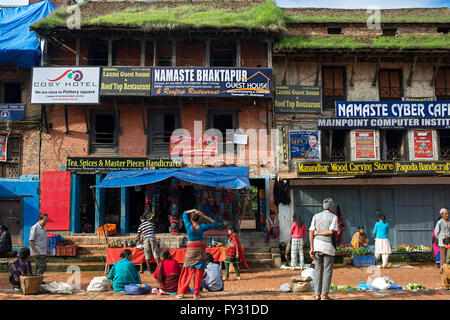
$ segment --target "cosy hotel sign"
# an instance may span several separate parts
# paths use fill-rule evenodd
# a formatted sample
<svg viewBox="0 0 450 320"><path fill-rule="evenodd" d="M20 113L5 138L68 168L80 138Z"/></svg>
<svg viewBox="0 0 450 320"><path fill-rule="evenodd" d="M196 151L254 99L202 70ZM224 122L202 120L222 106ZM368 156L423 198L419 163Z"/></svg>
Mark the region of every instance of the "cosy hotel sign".
<svg viewBox="0 0 450 320"><path fill-rule="evenodd" d="M206 97L213 96L231 96L266 97L271 97L271 87L272 69L266 68L197 68L183 68L155 67L152 71L152 96L202 96Z"/></svg>
<svg viewBox="0 0 450 320"><path fill-rule="evenodd" d="M99 104L99 91L100 67L33 67L32 81L31 104Z"/></svg>

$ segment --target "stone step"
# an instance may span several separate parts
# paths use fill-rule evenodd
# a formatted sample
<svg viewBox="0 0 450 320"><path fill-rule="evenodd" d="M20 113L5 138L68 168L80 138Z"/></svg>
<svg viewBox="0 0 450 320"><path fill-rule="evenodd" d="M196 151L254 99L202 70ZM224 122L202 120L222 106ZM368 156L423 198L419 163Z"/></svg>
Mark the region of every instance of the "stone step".
<svg viewBox="0 0 450 320"><path fill-rule="evenodd" d="M251 269L256 268L271 268L273 263L271 258L267 259L248 259L247 262Z"/></svg>
<svg viewBox="0 0 450 320"><path fill-rule="evenodd" d="M270 259L272 258L272 254L269 252L244 252L244 253L246 260L251 259Z"/></svg>
<svg viewBox="0 0 450 320"><path fill-rule="evenodd" d="M78 250L78 254L86 256L87 255L95 255L93 256L105 255L106 257L106 245L79 245Z"/></svg>

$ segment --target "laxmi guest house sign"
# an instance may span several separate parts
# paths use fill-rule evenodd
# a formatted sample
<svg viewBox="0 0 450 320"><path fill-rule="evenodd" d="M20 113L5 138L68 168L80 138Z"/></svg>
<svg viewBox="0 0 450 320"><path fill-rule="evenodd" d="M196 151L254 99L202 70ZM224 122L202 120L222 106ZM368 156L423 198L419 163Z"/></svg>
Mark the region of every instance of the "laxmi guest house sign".
<svg viewBox="0 0 450 320"><path fill-rule="evenodd" d="M450 101L336 101L336 118L318 118L318 129L410 129L414 128L431 129L450 128Z"/></svg>
<svg viewBox="0 0 450 320"><path fill-rule="evenodd" d="M311 113L321 113L322 111L321 102L322 98L321 93L321 88L317 86L280 86L276 85L275 88L274 107L276 112L288 112Z"/></svg>
<svg viewBox="0 0 450 320"><path fill-rule="evenodd" d="M32 72L31 99L31 104L99 104L99 91L100 67L34 67Z"/></svg>
<svg viewBox="0 0 450 320"><path fill-rule="evenodd" d="M101 73L100 90L100 95L105 96L151 96L151 67L102 67Z"/></svg>
<svg viewBox="0 0 450 320"><path fill-rule="evenodd" d="M272 69L268 68L244 68L194 67L186 68L180 67L176 68L166 67L154 67L152 70L152 96L191 96L206 97L221 96L252 97L271 97L271 89Z"/></svg>

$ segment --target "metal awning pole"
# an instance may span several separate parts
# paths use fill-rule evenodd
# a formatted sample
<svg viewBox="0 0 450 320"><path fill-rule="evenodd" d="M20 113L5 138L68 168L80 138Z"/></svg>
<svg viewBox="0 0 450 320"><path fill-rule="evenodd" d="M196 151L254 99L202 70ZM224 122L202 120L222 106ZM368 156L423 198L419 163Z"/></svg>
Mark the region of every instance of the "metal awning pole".
<svg viewBox="0 0 450 320"><path fill-rule="evenodd" d="M239 237L241 229L242 218L244 217L246 210L248 202L250 190L250 186L247 190L246 199L244 204L243 209L240 214L239 217L238 238Z"/></svg>

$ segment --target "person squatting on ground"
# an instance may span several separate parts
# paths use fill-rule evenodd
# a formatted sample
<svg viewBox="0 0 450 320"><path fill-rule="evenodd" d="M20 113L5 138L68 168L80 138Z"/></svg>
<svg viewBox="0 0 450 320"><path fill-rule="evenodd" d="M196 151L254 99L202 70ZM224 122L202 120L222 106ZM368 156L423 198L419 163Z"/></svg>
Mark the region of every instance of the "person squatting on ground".
<svg viewBox="0 0 450 320"><path fill-rule="evenodd" d="M132 253L130 249L126 249L121 252L120 256L121 260L117 261L112 267L108 276L108 280L112 280L113 286L114 291L119 292L124 291L124 287L127 285L136 284L141 284L141 280L139 274L136 269L134 263L131 262L132 258Z"/></svg>
<svg viewBox="0 0 450 320"><path fill-rule="evenodd" d="M373 232L375 239L375 258L378 262L381 255L382 261L382 267L386 269L388 266L388 259L391 252L391 247L388 234L389 234L389 224L386 220L386 217L383 215L379 215L379 220L374 227Z"/></svg>
<svg viewBox="0 0 450 320"><path fill-rule="evenodd" d="M9 281L13 286L15 291L19 291L21 287L20 280L20 276L27 275L32 275L32 269L31 264L28 259L30 255L30 249L25 247L19 250L19 258L12 263L9 274Z"/></svg>
<svg viewBox="0 0 450 320"><path fill-rule="evenodd" d="M204 288L208 291L213 292L224 291L224 281L223 283L221 268L219 264L214 262L214 258L211 253L206 253L206 263L207 265L205 271L205 276L202 282L202 289Z"/></svg>
<svg viewBox="0 0 450 320"><path fill-rule="evenodd" d="M173 259L168 250L163 250L160 255L160 261L157 266L154 274L154 278L158 281L160 288L156 288L152 289L152 293L163 294L176 294L178 288L178 284L181 271L181 267L179 263L174 259Z"/></svg>
<svg viewBox="0 0 450 320"><path fill-rule="evenodd" d="M269 240L269 236L272 235L274 236L276 240L278 240L280 231L279 228L279 221L274 211L271 210L269 216L266 220L265 243Z"/></svg>
<svg viewBox="0 0 450 320"><path fill-rule="evenodd" d="M296 214L294 216L294 220L291 227L290 233L292 237L290 251L291 249L291 267L298 267L297 260L298 256L300 264L299 266L302 270L304 266L304 255L303 253L304 239L306 232L306 226L300 215Z"/></svg>
<svg viewBox="0 0 450 320"><path fill-rule="evenodd" d="M4 225L0 225L0 257L16 257L16 252L12 250L12 242L10 232L8 231L8 227Z"/></svg>
<svg viewBox="0 0 450 320"><path fill-rule="evenodd" d="M351 243L352 248L354 248L367 247L369 243L369 240L364 231L364 226L359 226L357 232L355 232L352 238Z"/></svg>
<svg viewBox="0 0 450 320"><path fill-rule="evenodd" d="M240 280L240 274L239 265L244 264L248 269L249 267L245 258L243 250L238 237L237 237L235 227L228 227L228 232L230 236L229 241L230 244L228 249L227 256L225 262L225 276L223 279L224 281L228 280L229 276L229 267L232 263L234 268L235 268L237 279Z"/></svg>
<svg viewBox="0 0 450 320"><path fill-rule="evenodd" d="M312 259L315 266L315 300L332 300L328 295L330 287L333 269L335 249L332 243L332 237L333 233L337 232L337 217L334 213L335 207L333 200L330 198L323 199L323 211L314 215L309 229L310 249L310 256Z"/></svg>
<svg viewBox="0 0 450 320"><path fill-rule="evenodd" d="M450 223L448 218L449 216L448 210L445 208L441 208L440 211L441 218L437 223L434 230L435 234L436 237L438 241L438 245L440 252L440 266L444 265L445 263L447 252L447 248L443 242L443 241L446 237L450 236Z"/></svg>
<svg viewBox="0 0 450 320"><path fill-rule="evenodd" d="M157 264L159 261L159 250L155 235L154 229L154 225L149 214L144 214L141 218L141 223L138 228L138 242L143 242L144 248L144 254L147 268L143 273L150 273L150 261L152 257L152 252Z"/></svg>
<svg viewBox="0 0 450 320"><path fill-rule="evenodd" d="M446 258L445 263L440 267L442 275L441 278L441 287L450 290L450 250L447 250ZM450 249L450 237L446 237L443 241L443 244L447 247L445 248Z"/></svg>
<svg viewBox="0 0 450 320"><path fill-rule="evenodd" d="M47 269L47 258L49 249L48 248L48 235L45 226L48 221L48 215L44 213L39 215L37 223L31 227L30 232L29 240L31 252L31 255L34 256L35 268L35 274L43 275Z"/></svg>
<svg viewBox="0 0 450 320"><path fill-rule="evenodd" d="M183 220L187 233L188 240L185 258L179 281L177 298L182 299L185 293L190 290L189 286L192 278L194 277L194 298L197 299L200 297L200 290L206 265L206 244L203 240L203 232L213 228L221 229L223 227L222 223L218 223L213 220L200 211L193 208L192 210L184 211L183 216ZM200 218L203 218L211 223L199 223Z"/></svg>

